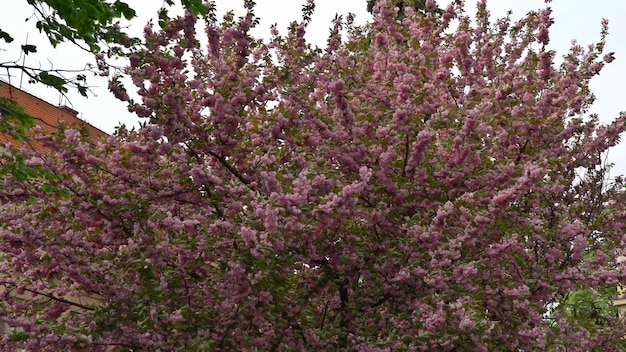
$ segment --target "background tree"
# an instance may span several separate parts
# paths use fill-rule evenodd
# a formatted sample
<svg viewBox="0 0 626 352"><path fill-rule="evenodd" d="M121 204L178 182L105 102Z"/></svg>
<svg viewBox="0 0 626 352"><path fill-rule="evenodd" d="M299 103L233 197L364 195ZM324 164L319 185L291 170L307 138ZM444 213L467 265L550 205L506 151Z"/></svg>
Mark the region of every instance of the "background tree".
<svg viewBox="0 0 626 352"><path fill-rule="evenodd" d="M388 6L381 9L370 26L374 44L358 48L360 31L349 27L347 43L340 36L343 21L337 19L325 50L311 47L303 38L313 5L307 3L303 20L265 43L249 34L256 23L251 0L245 3L248 13L237 20L232 13L206 27L208 47L197 46L194 14L170 20L163 29L146 28L143 43L129 56L129 71L142 99L134 102L114 80L111 87L145 123L138 130L120 130L106 141L92 141L69 129L46 141L54 156L29 155L26 162L57 176L54 180L8 178L0 192L3 210L0 214L0 274L2 319L15 330L0 343L3 349L99 351L110 350L222 351L239 350L534 350L603 351L623 348L624 323L616 315L604 314L594 322L570 311L589 292L600 305L608 301L626 274L614 258L624 247L624 189L621 179L607 183L602 155L620 139L626 115L605 126L585 114L593 99L588 83L613 56L604 52L605 22L599 42L588 47L574 46L557 67L553 51L548 50L550 9L533 12L518 22L505 18L491 22L483 2L472 21L458 4L451 5L440 15L409 15L401 25ZM86 304L75 297L92 296L98 303Z"/></svg>

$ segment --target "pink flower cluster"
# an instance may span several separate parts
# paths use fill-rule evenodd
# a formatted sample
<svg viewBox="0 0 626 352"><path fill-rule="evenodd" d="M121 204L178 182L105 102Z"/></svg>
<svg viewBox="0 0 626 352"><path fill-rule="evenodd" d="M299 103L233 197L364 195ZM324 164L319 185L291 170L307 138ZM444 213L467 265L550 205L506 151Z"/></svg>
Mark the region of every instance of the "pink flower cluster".
<svg viewBox="0 0 626 352"><path fill-rule="evenodd" d="M171 20L162 30L146 26L144 43L134 48L127 71L141 99L134 102L117 79L109 88L145 121L137 130L120 129L106 140L94 141L71 129L45 140L55 155L29 157L25 165L42 170L39 178L22 179L7 174L0 189L0 319L16 330L0 342L4 349L96 351L220 351L293 350L312 351L565 350L570 351L617 350L625 331L623 322L610 310L583 317L574 297L592 296L595 303L609 302L626 272L614 259L626 245L626 203L621 178L608 185L602 156L620 139L626 115L603 127L596 117L581 118L593 101L588 83L614 56L603 52L606 24L599 43L586 48L575 44L559 68L549 47L550 10L542 10L514 23L509 17L493 21L482 0L475 19L469 18L459 2L427 15L409 13L400 23L388 3L380 5L372 23L361 29L337 18L324 51L304 40L312 3L306 3L303 22L295 22L284 36L274 29L271 41L255 40L250 32L257 23L252 1L245 1L247 13L238 20L228 13L222 22L205 20L206 48L197 39L198 17L188 14Z"/></svg>

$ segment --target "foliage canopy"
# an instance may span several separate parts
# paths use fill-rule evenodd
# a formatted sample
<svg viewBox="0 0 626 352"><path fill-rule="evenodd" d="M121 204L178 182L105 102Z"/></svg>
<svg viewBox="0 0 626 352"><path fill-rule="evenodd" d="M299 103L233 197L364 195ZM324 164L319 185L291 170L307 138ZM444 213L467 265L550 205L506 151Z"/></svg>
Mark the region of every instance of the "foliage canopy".
<svg viewBox="0 0 626 352"><path fill-rule="evenodd" d="M532 12L516 23L509 18L491 21L483 1L473 21L456 2L438 14L407 12L402 24L382 5L367 28L355 28L349 20L336 19L325 50L310 46L304 38L312 4L306 4L303 22L294 22L285 36L275 31L270 41L255 40L249 32L257 24L252 1L244 2L248 13L237 20L231 12L220 22L207 21L207 47L199 46L194 13L170 20L162 30L147 26L142 44L133 47L128 70L141 98L134 101L114 77L110 87L145 123L137 130L120 129L105 141L93 141L69 129L46 139L55 156L27 155L26 164L42 168L56 177L18 179L8 174L0 191L0 253L3 320L15 331L1 342L5 349L100 351L360 350L579 351L621 349L624 324L604 302L609 302L626 273L615 260L625 241L623 185L620 178L608 184L602 155L619 141L625 115L606 126L585 115L593 97L587 84L613 56L603 52L607 23L603 23L600 41L588 47L574 45L558 66L549 47L550 9ZM601 310L600 318L585 316L597 307ZM366 36L374 38L371 46L360 45Z"/></svg>

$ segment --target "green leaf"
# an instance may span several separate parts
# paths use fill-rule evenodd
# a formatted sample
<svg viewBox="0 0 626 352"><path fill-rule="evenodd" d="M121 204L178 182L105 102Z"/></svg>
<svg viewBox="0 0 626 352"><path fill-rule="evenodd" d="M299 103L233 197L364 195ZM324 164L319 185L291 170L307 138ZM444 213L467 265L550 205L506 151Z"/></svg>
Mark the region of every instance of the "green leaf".
<svg viewBox="0 0 626 352"><path fill-rule="evenodd" d="M129 20L135 17L136 17L136 11L128 6L129 5L125 3L118 0L112 6L116 14L116 15L120 16L120 15L124 17L125 19Z"/></svg>
<svg viewBox="0 0 626 352"><path fill-rule="evenodd" d="M51 193L55 191L56 187L50 184L45 184L42 186L42 190L46 193Z"/></svg>
<svg viewBox="0 0 626 352"><path fill-rule="evenodd" d="M59 189L58 192L61 197L67 200L70 199L71 195L69 190L66 188L62 188L64 189Z"/></svg>
<svg viewBox="0 0 626 352"><path fill-rule="evenodd" d="M59 91L62 92L67 92L68 89L64 86L69 82L67 80L61 77L51 74L47 72L41 72L38 76L38 80L43 83L50 86L55 88Z"/></svg>
<svg viewBox="0 0 626 352"><path fill-rule="evenodd" d="M163 29L165 29L167 26L169 19L168 13L167 9L163 8L159 13L158 25Z"/></svg>
<svg viewBox="0 0 626 352"><path fill-rule="evenodd" d="M14 40L8 33L3 31L0 28L0 39L3 39L6 43L10 43Z"/></svg>
<svg viewBox="0 0 626 352"><path fill-rule="evenodd" d="M189 11L197 15L205 15L208 13L208 9L205 5L203 0L181 0L181 4Z"/></svg>
<svg viewBox="0 0 626 352"><path fill-rule="evenodd" d="M37 52L37 47L34 45L30 44L26 44L21 46L22 50L25 54L33 53Z"/></svg>
<svg viewBox="0 0 626 352"><path fill-rule="evenodd" d="M20 141L25 136L26 130L35 125L35 119L31 116L27 114L19 104L11 99L2 97L0 100L0 106L9 113L1 118L0 119L0 132L10 136L15 140Z"/></svg>
<svg viewBox="0 0 626 352"><path fill-rule="evenodd" d="M9 336L9 340L12 341L24 341L28 340L29 336L27 333L21 330L12 330Z"/></svg>
<svg viewBox="0 0 626 352"><path fill-rule="evenodd" d="M82 85L78 85L77 88L79 92L80 95L84 97L87 97L88 88Z"/></svg>

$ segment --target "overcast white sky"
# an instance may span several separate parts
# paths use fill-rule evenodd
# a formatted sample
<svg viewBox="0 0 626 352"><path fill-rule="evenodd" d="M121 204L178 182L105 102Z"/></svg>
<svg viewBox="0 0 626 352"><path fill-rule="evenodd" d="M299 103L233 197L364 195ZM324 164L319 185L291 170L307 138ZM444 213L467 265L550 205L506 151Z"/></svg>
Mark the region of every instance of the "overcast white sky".
<svg viewBox="0 0 626 352"><path fill-rule="evenodd" d="M603 17L610 20L610 29L607 50L616 52L616 60L605 68L600 76L592 82L592 88L598 98L592 111L598 113L603 121L609 121L626 109L626 88L623 82L626 76L626 0L554 0L551 4L555 21L551 34L551 46L561 54L566 52L572 39L576 39L583 44L594 43L599 39L600 22ZM25 0L1 0L0 27L16 39L11 47L1 43L0 62L15 60L19 54L19 45L24 44L28 34L28 43L38 45L38 53L29 55L26 59L26 64L32 66L63 68L80 68L89 62L93 63L93 57L67 44L62 44L54 50L36 29L34 19L24 21L32 15L32 11ZM101 86L93 89L96 95L86 99L73 92L68 93L69 101L62 100L57 91L37 85L29 85L25 77L21 88L54 104L68 104L78 111L83 119L108 132L112 132L120 123L135 125L137 121L120 102L113 98L106 90L106 81L90 77L89 84ZM364 23L372 17L366 12L366 0L317 0L315 15L307 36L309 40L320 46L324 46L331 20L337 13L346 15L349 11L357 15L357 23ZM258 34L266 35L271 24L278 23L281 30L291 21L299 18L301 6L306 0L257 0L257 14L261 19ZM543 0L489 0L488 5L493 17L502 17L508 9L513 10L514 18L519 18L530 10L546 7ZM132 29L140 31L150 17L156 14L156 10L162 2L158 0L126 0L132 7L138 10L140 18L133 21ZM626 174L626 142L611 153L611 159L616 165L615 174ZM241 10L243 0L216 0L219 15L230 9ZM15 70L10 80L15 85L19 85L21 79ZM477 0L467 0L467 9L473 11ZM7 72L0 72L0 78L7 80ZM439 3L447 5L447 0Z"/></svg>

